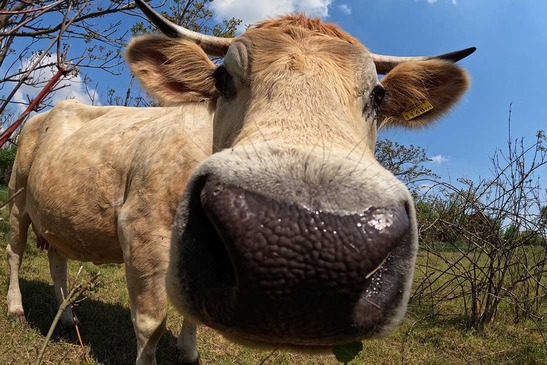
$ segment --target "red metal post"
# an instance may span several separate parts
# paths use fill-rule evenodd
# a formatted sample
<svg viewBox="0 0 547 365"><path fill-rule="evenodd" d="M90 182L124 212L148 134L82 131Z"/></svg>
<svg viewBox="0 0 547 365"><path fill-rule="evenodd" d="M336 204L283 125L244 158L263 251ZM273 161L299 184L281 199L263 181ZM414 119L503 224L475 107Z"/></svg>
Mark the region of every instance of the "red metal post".
<svg viewBox="0 0 547 365"><path fill-rule="evenodd" d="M26 118L42 101L46 96L50 94L52 90L62 77L66 74L67 70L63 68L58 68L57 72L52 78L43 88L40 92L31 102L26 109L15 122L8 127L2 134L0 137L0 148L8 141L10 137L15 131L23 122Z"/></svg>

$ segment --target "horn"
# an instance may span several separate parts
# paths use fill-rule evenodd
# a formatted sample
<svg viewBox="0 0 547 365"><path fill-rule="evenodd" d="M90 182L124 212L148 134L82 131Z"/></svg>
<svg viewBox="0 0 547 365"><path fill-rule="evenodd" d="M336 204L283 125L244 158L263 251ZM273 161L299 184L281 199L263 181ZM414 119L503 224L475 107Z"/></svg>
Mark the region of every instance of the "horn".
<svg viewBox="0 0 547 365"><path fill-rule="evenodd" d="M473 47L465 49L456 51L435 56L402 57L381 55L377 54L371 53L371 56L376 66L377 72L379 74L386 74L399 64L403 62L414 61L421 61L437 59L446 60L454 63L470 55L476 51L476 47Z"/></svg>
<svg viewBox="0 0 547 365"><path fill-rule="evenodd" d="M196 32L190 30L180 26L168 20L157 12L143 0L135 0L136 4L150 21L163 33L167 36L173 38L180 38L190 40L199 45L207 54L212 56L223 57L226 53L234 38L225 38L206 35Z"/></svg>

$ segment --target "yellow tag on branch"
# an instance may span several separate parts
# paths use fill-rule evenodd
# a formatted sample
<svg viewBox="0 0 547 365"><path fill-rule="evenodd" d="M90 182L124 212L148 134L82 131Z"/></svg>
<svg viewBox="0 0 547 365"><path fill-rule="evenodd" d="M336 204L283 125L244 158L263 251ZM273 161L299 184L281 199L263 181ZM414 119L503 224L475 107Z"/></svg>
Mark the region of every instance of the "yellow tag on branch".
<svg viewBox="0 0 547 365"><path fill-rule="evenodd" d="M427 100L426 100L422 102L421 103L412 105L412 106L402 113L402 115L406 121L409 121L434 109L433 105Z"/></svg>

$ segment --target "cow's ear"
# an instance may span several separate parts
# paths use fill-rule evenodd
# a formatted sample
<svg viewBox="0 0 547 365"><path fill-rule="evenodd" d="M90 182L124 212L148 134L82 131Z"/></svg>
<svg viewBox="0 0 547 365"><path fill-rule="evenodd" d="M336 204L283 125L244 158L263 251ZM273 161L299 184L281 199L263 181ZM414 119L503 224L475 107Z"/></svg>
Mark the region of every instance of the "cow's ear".
<svg viewBox="0 0 547 365"><path fill-rule="evenodd" d="M469 79L465 70L448 61L438 60L431 60L427 61L417 61L401 63L388 73L381 81L386 91L381 107L380 126L403 126L412 128L426 125L446 113L460 98L469 86Z"/></svg>
<svg viewBox="0 0 547 365"><path fill-rule="evenodd" d="M127 49L126 56L132 72L141 82L143 86L150 94L158 99L164 104L177 104L185 102L196 102L210 100L216 96L215 81L213 77L215 66L200 47L193 42L159 36L143 36L132 40Z"/></svg>

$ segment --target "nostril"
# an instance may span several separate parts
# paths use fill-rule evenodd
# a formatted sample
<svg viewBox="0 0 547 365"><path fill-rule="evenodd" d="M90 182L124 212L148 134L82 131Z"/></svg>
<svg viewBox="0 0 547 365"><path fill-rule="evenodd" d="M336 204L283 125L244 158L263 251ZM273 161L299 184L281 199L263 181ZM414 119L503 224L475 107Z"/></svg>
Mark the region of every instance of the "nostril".
<svg viewBox="0 0 547 365"><path fill-rule="evenodd" d="M203 288L207 288L208 297L221 301L228 291L236 285L236 274L228 253L222 240L212 223L208 218L202 204L203 196L217 194L216 184L211 184L215 179L211 180L209 174L198 178L194 183L190 191L188 215L185 229L179 242L183 243L181 248L180 269L185 272L190 292L198 292Z"/></svg>
<svg viewBox="0 0 547 365"><path fill-rule="evenodd" d="M247 215L249 210L245 206L245 195L232 187L224 184L214 175L209 175L200 193L200 200L201 206L208 219L225 245L229 245L235 236L240 236L245 234L244 229L245 216Z"/></svg>

